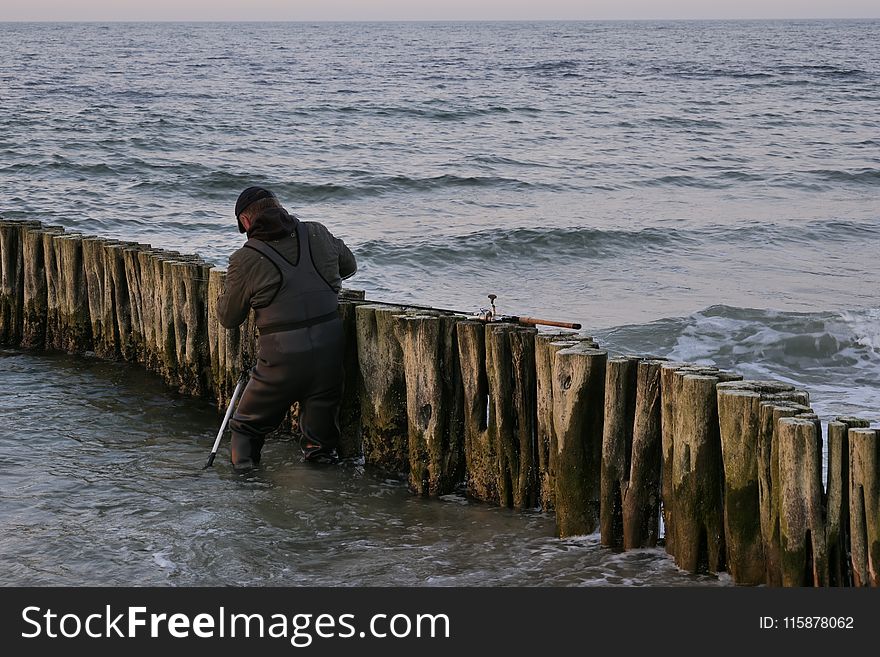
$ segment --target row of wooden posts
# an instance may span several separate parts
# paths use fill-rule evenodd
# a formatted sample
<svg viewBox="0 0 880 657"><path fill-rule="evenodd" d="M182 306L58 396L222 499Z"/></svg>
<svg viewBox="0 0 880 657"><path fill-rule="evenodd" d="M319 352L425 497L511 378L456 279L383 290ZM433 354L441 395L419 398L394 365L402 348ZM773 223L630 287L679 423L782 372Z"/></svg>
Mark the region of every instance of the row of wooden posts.
<svg viewBox="0 0 880 657"><path fill-rule="evenodd" d="M514 508L553 511L560 538L600 532L602 545L625 550L664 545L680 568L692 572L728 572L736 583L796 586L880 585L880 439L866 420L841 417L827 424L827 485L823 479L823 430L804 390L773 381L743 381L741 376L714 368L641 356L611 356L590 337L572 332L538 332L535 328L364 302L362 293L346 295L339 305L346 336L346 373L340 454L404 475L417 495L439 496L463 489L472 498ZM252 319L237 329L227 331L217 322L215 305L226 274L200 258L145 245L74 234L39 222L0 220L0 345L81 353L138 363L186 394L212 397L225 408L238 377L255 359L257 338Z"/></svg>

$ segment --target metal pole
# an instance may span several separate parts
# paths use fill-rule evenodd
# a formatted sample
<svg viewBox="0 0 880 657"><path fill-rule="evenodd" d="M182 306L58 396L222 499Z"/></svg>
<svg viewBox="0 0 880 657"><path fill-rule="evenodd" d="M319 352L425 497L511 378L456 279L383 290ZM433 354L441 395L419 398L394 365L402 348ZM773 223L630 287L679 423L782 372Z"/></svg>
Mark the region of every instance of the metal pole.
<svg viewBox="0 0 880 657"><path fill-rule="evenodd" d="M246 371L240 378L232 395L222 423L217 435L207 462L203 469L206 469L212 466L224 432L233 412L234 406L244 387L248 378L248 374Z"/></svg>

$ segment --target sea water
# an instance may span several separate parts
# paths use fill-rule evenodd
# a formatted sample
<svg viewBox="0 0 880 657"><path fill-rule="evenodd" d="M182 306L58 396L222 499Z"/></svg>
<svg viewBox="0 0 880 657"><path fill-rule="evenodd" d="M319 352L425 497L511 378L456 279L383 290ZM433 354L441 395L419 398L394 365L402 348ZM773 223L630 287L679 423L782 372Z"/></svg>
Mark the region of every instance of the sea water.
<svg viewBox="0 0 880 657"><path fill-rule="evenodd" d="M499 312L580 322L612 351L646 353L731 368L750 378L774 378L806 388L823 420L845 413L880 418L880 56L879 21L694 22L0 24L0 214L200 254L222 267L242 241L232 216L236 196L246 185L267 185L301 218L324 223L356 253L360 272L348 283L374 299L478 311L496 293ZM10 351L0 353L0 515L5 529L0 550L13 565L6 581L23 584L659 584L726 583L679 573L661 548L618 555L599 547L597 536L558 542L550 515L489 508L455 495L437 502L411 498L402 483L360 468L312 469L298 463L293 442L269 443L264 471L249 480L233 477L222 455L213 471L198 473L220 418L203 402L178 398L144 374L122 365Z"/></svg>

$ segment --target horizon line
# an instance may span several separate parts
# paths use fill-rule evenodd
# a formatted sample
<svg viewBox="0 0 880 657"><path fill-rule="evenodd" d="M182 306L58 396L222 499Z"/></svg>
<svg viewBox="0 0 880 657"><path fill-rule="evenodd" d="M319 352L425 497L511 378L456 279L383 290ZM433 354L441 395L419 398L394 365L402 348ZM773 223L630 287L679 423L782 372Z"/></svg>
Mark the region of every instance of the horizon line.
<svg viewBox="0 0 880 657"><path fill-rule="evenodd" d="M412 18L367 19L363 18L345 19L249 19L245 20L228 18L218 19L187 19L159 18L153 19L137 18L127 19L119 18L97 19L32 19L28 18L12 19L0 19L0 23L238 23L407 23L519 23L542 22L699 22L732 21L861 21L880 20L879 16L842 16L828 17L816 16L794 17L789 16L769 17L731 17L697 18L672 17L660 18L509 18L446 18L442 19Z"/></svg>

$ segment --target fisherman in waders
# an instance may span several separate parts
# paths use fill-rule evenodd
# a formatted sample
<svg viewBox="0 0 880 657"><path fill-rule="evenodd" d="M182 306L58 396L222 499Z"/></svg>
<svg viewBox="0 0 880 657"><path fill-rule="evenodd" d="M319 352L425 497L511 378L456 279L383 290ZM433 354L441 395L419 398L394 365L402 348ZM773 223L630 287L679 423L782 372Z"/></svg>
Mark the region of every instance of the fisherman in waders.
<svg viewBox="0 0 880 657"><path fill-rule="evenodd" d="M257 361L231 421L231 458L235 471L247 471L258 464L266 435L277 428L295 400L300 404L299 426L302 433L301 445L305 461L334 462L340 433L338 418L343 378L343 332L337 309L342 280L356 273L356 261L348 247L320 223L301 221L286 211L272 192L260 187L249 187L240 194L235 209L239 231L250 239L230 257L224 290L217 305L219 322L226 328L235 328L243 322L253 307L259 335Z"/></svg>

